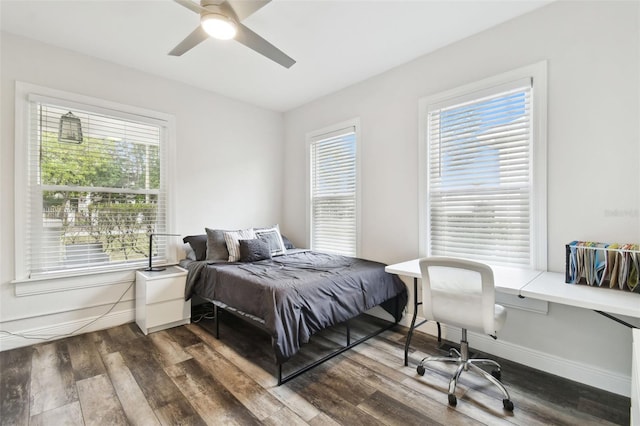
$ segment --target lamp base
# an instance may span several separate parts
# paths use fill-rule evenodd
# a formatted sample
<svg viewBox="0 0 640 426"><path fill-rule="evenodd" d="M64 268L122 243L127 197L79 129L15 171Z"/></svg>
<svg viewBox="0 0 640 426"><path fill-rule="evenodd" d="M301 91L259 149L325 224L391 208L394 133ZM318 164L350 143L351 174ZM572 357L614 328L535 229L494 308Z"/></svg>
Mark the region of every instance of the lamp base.
<svg viewBox="0 0 640 426"><path fill-rule="evenodd" d="M164 267L152 267L144 269L144 271L163 271L167 269Z"/></svg>

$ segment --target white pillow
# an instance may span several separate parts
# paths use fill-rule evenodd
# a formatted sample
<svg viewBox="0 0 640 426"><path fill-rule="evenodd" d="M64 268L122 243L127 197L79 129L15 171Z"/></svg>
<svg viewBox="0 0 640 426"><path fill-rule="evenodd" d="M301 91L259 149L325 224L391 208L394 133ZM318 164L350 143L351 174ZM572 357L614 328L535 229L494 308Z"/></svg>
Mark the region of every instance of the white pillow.
<svg viewBox="0 0 640 426"><path fill-rule="evenodd" d="M224 231L224 237L229 255L228 262L236 262L240 260L240 253L239 240L244 239L255 239L256 236L252 228L247 229L235 231Z"/></svg>
<svg viewBox="0 0 640 426"><path fill-rule="evenodd" d="M195 252L192 247L190 243L184 243L183 248L183 249L185 253L185 258L191 260L195 261L196 260L196 256Z"/></svg>
<svg viewBox="0 0 640 426"><path fill-rule="evenodd" d="M272 257L273 256L281 255L286 254L286 248L280 233L279 225L277 224L270 228L254 228L255 238L258 238L266 242L269 246Z"/></svg>

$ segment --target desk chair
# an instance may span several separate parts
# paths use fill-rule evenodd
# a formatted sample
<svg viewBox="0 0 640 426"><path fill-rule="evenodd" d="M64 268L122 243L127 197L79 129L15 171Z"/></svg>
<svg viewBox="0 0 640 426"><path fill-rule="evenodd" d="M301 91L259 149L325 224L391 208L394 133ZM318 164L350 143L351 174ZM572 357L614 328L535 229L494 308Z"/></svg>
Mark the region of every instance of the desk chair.
<svg viewBox="0 0 640 426"><path fill-rule="evenodd" d="M417 368L417 373L422 376L425 372L424 364L433 361L459 363L457 370L450 381L448 393L449 405L455 406L457 402L455 391L458 380L463 371L471 370L493 383L503 394L503 405L506 410L513 411L514 407L507 391L500 382L501 372L499 363L489 359L470 359L467 338L467 329L491 335L495 339L496 333L502 326L506 317L506 309L495 303L495 293L493 272L489 266L481 263L460 259L440 257L420 259L422 279L422 289L424 318L462 328L462 336L459 351L454 348L450 349L448 357L427 357L421 360ZM488 364L495 368L490 374L476 364Z"/></svg>

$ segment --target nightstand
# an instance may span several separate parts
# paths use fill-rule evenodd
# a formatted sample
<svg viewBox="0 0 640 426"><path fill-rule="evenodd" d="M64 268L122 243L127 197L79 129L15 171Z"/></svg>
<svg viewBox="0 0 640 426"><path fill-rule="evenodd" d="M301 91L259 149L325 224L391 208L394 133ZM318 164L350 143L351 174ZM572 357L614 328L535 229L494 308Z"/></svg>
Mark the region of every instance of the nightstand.
<svg viewBox="0 0 640 426"><path fill-rule="evenodd" d="M177 266L170 266L162 271L136 271L136 323L145 334L184 324L190 323L191 309L191 301L184 300L187 271Z"/></svg>

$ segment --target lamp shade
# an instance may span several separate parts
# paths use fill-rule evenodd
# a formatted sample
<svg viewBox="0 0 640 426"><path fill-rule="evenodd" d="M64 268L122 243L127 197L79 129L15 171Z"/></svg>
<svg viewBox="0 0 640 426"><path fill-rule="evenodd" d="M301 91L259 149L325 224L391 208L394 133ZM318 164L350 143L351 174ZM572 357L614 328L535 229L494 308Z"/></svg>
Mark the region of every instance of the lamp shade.
<svg viewBox="0 0 640 426"><path fill-rule="evenodd" d="M68 113L61 116L59 126L59 135L58 140L61 142L82 143L83 139L81 120L72 113L68 111Z"/></svg>
<svg viewBox="0 0 640 426"><path fill-rule="evenodd" d="M235 22L229 18L221 14L215 13L211 13L201 16L201 25L207 34L214 38L222 40L226 40L234 38L237 31L237 27Z"/></svg>

